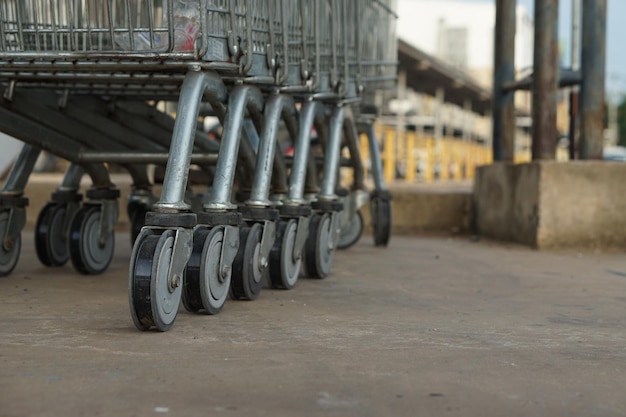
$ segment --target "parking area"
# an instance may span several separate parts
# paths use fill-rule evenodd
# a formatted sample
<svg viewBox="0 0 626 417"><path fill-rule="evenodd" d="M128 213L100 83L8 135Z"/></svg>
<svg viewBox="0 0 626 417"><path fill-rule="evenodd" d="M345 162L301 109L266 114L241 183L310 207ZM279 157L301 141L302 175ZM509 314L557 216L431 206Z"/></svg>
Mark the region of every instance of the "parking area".
<svg viewBox="0 0 626 417"><path fill-rule="evenodd" d="M68 266L52 270L38 264L30 236L25 233L21 260L13 274L0 279L0 415L8 417L27 416L194 416L203 415L292 416L340 415L369 416L419 415L500 416L626 416L626 263L624 254L543 253L516 246L458 238L394 237L386 250L373 247L367 235L350 251L337 253L331 276L324 280L301 279L293 291L264 290L259 299L251 302L228 301L218 316L194 315L182 309L173 328L166 333L136 331L130 317L127 296L130 245L128 235L119 234L116 239L116 253L110 268L101 276L80 276Z"/></svg>

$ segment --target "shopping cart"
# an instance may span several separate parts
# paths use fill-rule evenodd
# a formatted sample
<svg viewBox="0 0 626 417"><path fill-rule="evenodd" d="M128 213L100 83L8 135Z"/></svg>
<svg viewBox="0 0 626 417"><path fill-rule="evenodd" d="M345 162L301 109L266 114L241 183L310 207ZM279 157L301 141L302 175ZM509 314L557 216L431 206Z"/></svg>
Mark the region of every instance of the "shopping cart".
<svg viewBox="0 0 626 417"><path fill-rule="evenodd" d="M43 149L72 162L51 203L40 214L36 236L38 255L49 265L61 264L68 254L53 252L67 235L69 257L80 272L97 273L105 269L111 259L119 193L110 180L105 163L121 163L133 177L134 189L128 208L136 234L129 268L129 304L135 325L142 330L153 328L164 331L173 325L181 299L188 310L216 314L221 310L228 295L236 299L255 299L260 293L265 273L272 288L293 288L303 266L309 276L320 278L328 276L343 225L356 214L364 188L358 130L366 132L373 160L375 188L372 199L373 212L376 244L387 244L390 226L389 196L383 185L378 146L372 125L378 110L375 91L393 82L395 70L394 4L388 0L4 0L0 3L0 82L4 99L0 109L0 129L27 143L0 193L0 234L4 237L0 262L7 274L16 265L25 214L23 192L38 153ZM193 210L188 197L188 180L192 166L201 167L211 180L199 209ZM198 127L201 112L217 116L224 127L218 145L203 136ZM165 164L161 196L155 202L146 165ZM276 133L284 125L294 145L294 156L288 158L277 151ZM342 163L354 169L354 183L348 193L339 192L338 175ZM93 184L82 203L77 189L83 172L90 174ZM178 101L175 121L164 112L160 102ZM322 148L319 154L311 146L311 128L316 127ZM343 206L350 207L351 216L342 215ZM341 159L345 147L350 157ZM171 128L171 140L163 137Z"/></svg>

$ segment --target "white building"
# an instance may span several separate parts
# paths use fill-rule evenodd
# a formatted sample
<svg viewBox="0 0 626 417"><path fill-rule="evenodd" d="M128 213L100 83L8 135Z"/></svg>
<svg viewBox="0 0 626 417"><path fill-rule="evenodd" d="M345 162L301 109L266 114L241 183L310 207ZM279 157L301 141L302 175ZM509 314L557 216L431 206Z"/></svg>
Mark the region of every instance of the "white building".
<svg viewBox="0 0 626 417"><path fill-rule="evenodd" d="M458 68L466 71L475 77L477 81L490 89L493 75L495 19L495 3L469 2L450 0L398 0L398 36L418 48ZM517 5L516 50L516 68L518 73L531 69L533 60L533 45L534 27L532 18L524 6Z"/></svg>

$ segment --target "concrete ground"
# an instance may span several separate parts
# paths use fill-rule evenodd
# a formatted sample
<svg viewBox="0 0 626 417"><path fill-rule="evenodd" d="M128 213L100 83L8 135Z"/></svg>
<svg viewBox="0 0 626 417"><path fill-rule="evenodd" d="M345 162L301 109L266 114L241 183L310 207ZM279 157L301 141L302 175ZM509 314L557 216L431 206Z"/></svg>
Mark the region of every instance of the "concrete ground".
<svg viewBox="0 0 626 417"><path fill-rule="evenodd" d="M348 252L338 253L331 277L321 281L302 279L293 291L264 291L256 302L228 302L220 315L210 317L181 311L173 328L166 333L136 331L131 321L127 301L128 235L118 234L115 260L103 276L79 276L69 267L46 269L37 262L30 235L25 235L22 259L13 274L0 280L0 416L329 416L626 416L626 254L541 253L521 247L458 239L395 237L387 250L374 248L368 236Z"/></svg>

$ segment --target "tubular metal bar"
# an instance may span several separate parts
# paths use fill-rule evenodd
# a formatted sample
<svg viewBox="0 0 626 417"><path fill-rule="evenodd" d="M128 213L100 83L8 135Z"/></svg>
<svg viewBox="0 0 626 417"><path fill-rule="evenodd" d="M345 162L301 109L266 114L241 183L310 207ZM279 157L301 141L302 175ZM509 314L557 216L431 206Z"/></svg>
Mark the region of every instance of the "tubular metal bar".
<svg viewBox="0 0 626 417"><path fill-rule="evenodd" d="M240 142L237 158L237 170L236 168L237 179L241 188L244 189L250 190L252 186L252 179L256 163L256 153L258 149L259 137L255 125L250 119L246 118L244 121L242 129L243 138Z"/></svg>
<svg viewBox="0 0 626 417"><path fill-rule="evenodd" d="M235 88L230 96L224 123L224 127L216 169L216 173L208 204L203 205L206 211L221 211L235 209L236 207L230 200L240 142L240 138L246 108L254 123L256 120L255 127L262 120L261 116L263 107L263 97L259 89L246 85L240 85Z"/></svg>
<svg viewBox="0 0 626 417"><path fill-rule="evenodd" d="M32 146L28 144L24 144L9 173L0 193L0 195L9 196L19 196L23 195L28 179L34 168L34 166L41 151L39 147Z"/></svg>
<svg viewBox="0 0 626 417"><path fill-rule="evenodd" d="M274 152L274 162L272 176L272 193L277 194L288 194L287 169L284 156L281 152ZM298 113L295 104L283 107L281 114L282 119L284 122L291 141L295 143L296 138L298 137L299 125Z"/></svg>
<svg viewBox="0 0 626 417"><path fill-rule="evenodd" d="M365 132L368 139L369 150L371 162L371 170L376 190L385 190L386 188L384 183L383 170L379 146L375 131L373 124L368 123L365 127Z"/></svg>
<svg viewBox="0 0 626 417"><path fill-rule="evenodd" d="M349 107L346 112L346 116L344 119L343 131L345 140L347 144L350 155L351 166L353 169L353 183L352 190L364 189L364 169L359 147L359 136L357 131L353 114Z"/></svg>
<svg viewBox="0 0 626 417"><path fill-rule="evenodd" d="M496 0L496 29L495 39L493 97L494 102L493 111L493 152L494 160L501 161L513 161L514 157L515 117L514 91L503 91L504 84L515 81L515 45L516 23L516 0Z"/></svg>
<svg viewBox="0 0 626 417"><path fill-rule="evenodd" d="M190 163L200 104L204 95L211 103L223 102L227 96L226 88L218 75L212 72L192 71L186 77L181 89L180 99L178 104L177 115L162 189L161 198L153 207L156 211L180 212L189 210L190 206L183 201L187 183Z"/></svg>
<svg viewBox="0 0 626 417"><path fill-rule="evenodd" d="M123 153L91 151L80 151L74 161L81 163L94 163L98 162L105 163L107 162L125 164L163 164L167 162L169 158L170 153L156 153L137 151L124 151ZM211 153L192 153L190 159L190 163L197 164L210 163L208 164L217 163L217 154Z"/></svg>
<svg viewBox="0 0 626 417"><path fill-rule="evenodd" d="M285 204L300 205L305 203L303 196L309 158L311 129L312 128L315 116L318 110L318 102L312 100L306 102L300 112L299 119L300 129L295 140L295 145L293 161L289 182L288 198Z"/></svg>
<svg viewBox="0 0 626 417"><path fill-rule="evenodd" d="M67 192L68 191L77 191L80 187L80 183L84 173L83 167L75 163L71 163L68 167L63 177L61 185L57 189L57 191Z"/></svg>
<svg viewBox="0 0 626 417"><path fill-rule="evenodd" d="M335 106L330 117L328 143L325 152L325 161L321 189L318 198L321 200L336 200L335 190L337 181L337 175L339 171L340 156L342 133L342 129L344 117L344 106Z"/></svg>
<svg viewBox="0 0 626 417"><path fill-rule="evenodd" d="M581 68L583 77L581 86L579 106L580 122L580 159L603 159L603 141L605 94L606 40L606 22L607 0L583 0L582 33L582 63Z"/></svg>
<svg viewBox="0 0 626 417"><path fill-rule="evenodd" d="M265 109L265 122L259 146L250 199L245 204L249 206L266 207L271 204L268 198L274 165L277 142L277 133L281 117L295 119L297 113L294 102L292 97L287 95L275 95L268 99Z"/></svg>
<svg viewBox="0 0 626 417"><path fill-rule="evenodd" d="M3 132L17 138L30 145L37 147L71 161L75 159L78 154L78 147L74 141L55 131L39 124L25 117L8 110L0 106L0 124ZM84 167L86 171L90 176L94 185L99 188L106 188L111 186L107 169L101 164L89 164Z"/></svg>
<svg viewBox="0 0 626 417"><path fill-rule="evenodd" d="M34 94L23 101L21 97L14 97L13 108L29 117L37 116L37 122L59 131L67 137L73 139L78 144L116 150L123 153L127 151L128 147L139 144L143 148L152 148L156 146L143 136L134 134L126 129L119 126L100 114L106 112L102 102L92 101L83 97L79 104L69 102L61 111L57 109L58 101L56 94ZM135 183L141 186L150 184L145 167L135 166L126 166ZM74 158L67 158L73 162L81 162ZM62 146L55 142L54 146ZM113 162L104 160L101 162ZM57 150L53 153L58 154Z"/></svg>
<svg viewBox="0 0 626 417"><path fill-rule="evenodd" d="M558 0L535 0L534 76L533 81L533 102L532 160L552 160L556 157L557 119L557 103L558 95L557 86L558 52Z"/></svg>

